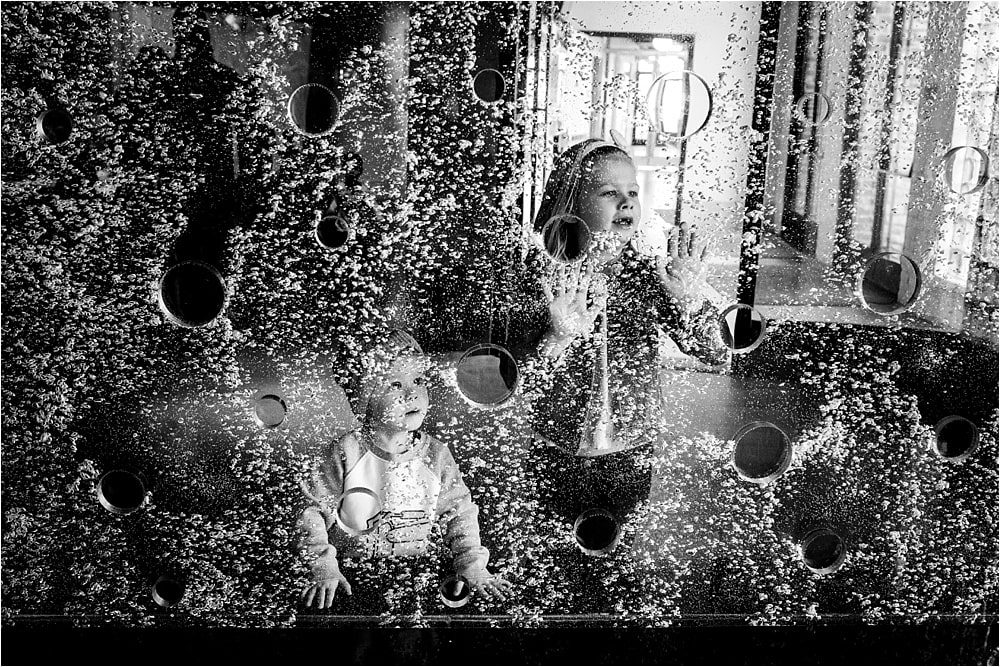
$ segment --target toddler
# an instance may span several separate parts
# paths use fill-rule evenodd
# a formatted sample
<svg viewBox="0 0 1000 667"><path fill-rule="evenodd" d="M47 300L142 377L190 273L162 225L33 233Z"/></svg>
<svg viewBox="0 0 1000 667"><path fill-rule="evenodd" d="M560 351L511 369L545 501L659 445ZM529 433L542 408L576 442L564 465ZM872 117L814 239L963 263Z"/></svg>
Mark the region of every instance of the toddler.
<svg viewBox="0 0 1000 667"><path fill-rule="evenodd" d="M311 502L300 517L304 546L315 558L312 567L313 582L302 594L307 607L330 608L339 590L351 596L351 583L341 570L338 555L354 559L421 555L425 552L435 524L439 524L446 546L453 552L455 572L467 579L474 592L505 598L512 585L487 571L489 552L480 542L477 508L448 447L420 428L430 406L425 374L429 364L413 337L396 330L369 354L368 364L349 392L362 425L333 444L329 455L303 487Z"/></svg>

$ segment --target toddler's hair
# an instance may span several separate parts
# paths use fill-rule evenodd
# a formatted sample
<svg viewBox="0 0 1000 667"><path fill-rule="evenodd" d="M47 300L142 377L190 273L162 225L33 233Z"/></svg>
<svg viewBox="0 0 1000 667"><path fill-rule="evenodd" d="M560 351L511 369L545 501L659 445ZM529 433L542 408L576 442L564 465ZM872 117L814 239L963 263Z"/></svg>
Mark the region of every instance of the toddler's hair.
<svg viewBox="0 0 1000 667"><path fill-rule="evenodd" d="M408 333L399 329L393 329L385 334L368 350L361 356L359 369L352 374L348 385L345 389L355 415L361 420L365 419L371 399L379 389L393 363L405 353L423 354L423 350L417 341Z"/></svg>
<svg viewBox="0 0 1000 667"><path fill-rule="evenodd" d="M558 157L546 183L542 200L536 213L533 226L535 233L541 233L546 223L555 216L568 213L573 213L576 205L576 198L585 167L593 163L598 157L617 154L631 160L627 152L614 144L598 139L587 139L572 146Z"/></svg>

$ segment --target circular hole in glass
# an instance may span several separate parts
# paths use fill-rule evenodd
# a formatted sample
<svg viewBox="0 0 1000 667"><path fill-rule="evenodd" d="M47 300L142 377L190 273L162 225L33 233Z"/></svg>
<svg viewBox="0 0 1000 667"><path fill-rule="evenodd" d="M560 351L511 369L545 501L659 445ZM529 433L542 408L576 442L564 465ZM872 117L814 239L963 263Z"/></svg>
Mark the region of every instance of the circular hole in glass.
<svg viewBox="0 0 1000 667"><path fill-rule="evenodd" d="M748 304L734 304L725 309L720 315L720 330L722 339L729 349L736 353L747 353L755 349L762 343L766 336L766 321L760 312Z"/></svg>
<svg viewBox="0 0 1000 667"><path fill-rule="evenodd" d="M915 262L905 255L893 252L877 254L868 261L859 277L856 289L856 293L866 308L879 315L886 316L895 315L909 310L916 302L919 296L921 287L921 273Z"/></svg>
<svg viewBox="0 0 1000 667"><path fill-rule="evenodd" d="M353 487L344 492L338 501L337 521L342 530L351 536L357 536L369 533L376 529L382 516L382 502L378 495L370 489L362 487Z"/></svg>
<svg viewBox="0 0 1000 667"><path fill-rule="evenodd" d="M454 608L458 608L467 604L471 598L472 588L468 581L463 577L459 575L455 575L449 577L443 581L439 587L439 596L441 600L447 607Z"/></svg>
<svg viewBox="0 0 1000 667"><path fill-rule="evenodd" d="M936 438L935 443L936 452L946 459L961 460L969 457L977 450L979 442L979 431L975 424L964 417L953 415L940 420L935 427Z"/></svg>
<svg viewBox="0 0 1000 667"><path fill-rule="evenodd" d="M176 265L167 270L161 278L159 286L159 306L170 321L183 327L198 327L210 324L222 313L226 302L226 290L224 281L218 270L206 263L194 260L189 260Z"/></svg>
<svg viewBox="0 0 1000 667"><path fill-rule="evenodd" d="M104 508L113 513L123 515L132 513L141 508L145 500L146 490L142 480L136 475L130 472L122 470L113 470L102 476L97 485L97 494L99 502Z"/></svg>
<svg viewBox="0 0 1000 667"><path fill-rule="evenodd" d="M50 109L38 115L36 119L36 129L39 136L48 143L55 144L61 143L67 141L72 133L73 125L72 117L66 110L60 109Z"/></svg>
<svg viewBox="0 0 1000 667"><path fill-rule="evenodd" d="M710 86L699 76L687 69L664 73L653 82L647 94L646 102L648 116L651 128L661 136L671 140L681 140L689 138L707 125L712 112L713 101Z"/></svg>
<svg viewBox="0 0 1000 667"><path fill-rule="evenodd" d="M273 394L267 394L257 398L254 402L254 417L258 424L266 428L275 428L283 422L287 412L287 408L285 402L280 396Z"/></svg>
<svg viewBox="0 0 1000 667"><path fill-rule="evenodd" d="M797 101L794 108L795 116L802 122L809 125L819 126L824 123L829 119L831 112L831 104L829 99L825 94L819 93L814 93L801 96Z"/></svg>
<svg viewBox="0 0 1000 667"><path fill-rule="evenodd" d="M502 100L505 90L506 84L505 79L499 71L489 68L481 70L475 74L472 80L472 86L475 96L481 101L488 103L496 103Z"/></svg>
<svg viewBox="0 0 1000 667"><path fill-rule="evenodd" d="M315 237L320 246L326 249L331 250L342 248L352 239L353 234L349 224L345 219L338 215L334 214L330 214L323 217L317 224L315 230Z"/></svg>
<svg viewBox="0 0 1000 667"><path fill-rule="evenodd" d="M155 603L162 607L167 608L176 605L182 600L186 590L184 584L171 577L161 575L153 585L151 591L151 596Z"/></svg>
<svg viewBox="0 0 1000 667"><path fill-rule="evenodd" d="M340 108L340 102L331 90L325 86L315 83L309 83L298 87L289 97L287 110L289 120L298 131L304 135L313 137L322 136L333 131L339 118Z"/></svg>
<svg viewBox="0 0 1000 667"><path fill-rule="evenodd" d="M552 259L561 263L574 263L582 260L589 249L592 238L589 228L585 222L577 216L570 214L560 214L549 219L545 224L542 230L542 238L545 250Z"/></svg>
<svg viewBox="0 0 1000 667"><path fill-rule="evenodd" d="M519 371L515 359L506 349L499 345L487 343L476 345L467 350L459 360L456 377L459 391L466 399L476 405L484 407L501 405L513 396L519 379Z"/></svg>
<svg viewBox="0 0 1000 667"><path fill-rule="evenodd" d="M621 531L617 520L610 511L598 508L587 509L579 515L574 523L573 530L575 539L578 546L585 554L593 556L604 556L614 551L620 539Z"/></svg>
<svg viewBox="0 0 1000 667"><path fill-rule="evenodd" d="M771 482L785 472L790 466L793 455L793 447L790 439L781 429L769 422L753 422L740 429L734 438L735 446L733 457L733 465L740 477L749 481L764 484Z"/></svg>
<svg viewBox="0 0 1000 667"><path fill-rule="evenodd" d="M803 562L810 570L819 574L826 574L834 572L842 566L847 556L846 546L842 538L835 532L827 528L818 528L807 533L800 544L800 555Z"/></svg>
<svg viewBox="0 0 1000 667"><path fill-rule="evenodd" d="M987 153L980 148L969 146L961 146L950 149L943 158L943 176L948 188L953 192L964 195L975 193L982 189L988 183L989 161Z"/></svg>

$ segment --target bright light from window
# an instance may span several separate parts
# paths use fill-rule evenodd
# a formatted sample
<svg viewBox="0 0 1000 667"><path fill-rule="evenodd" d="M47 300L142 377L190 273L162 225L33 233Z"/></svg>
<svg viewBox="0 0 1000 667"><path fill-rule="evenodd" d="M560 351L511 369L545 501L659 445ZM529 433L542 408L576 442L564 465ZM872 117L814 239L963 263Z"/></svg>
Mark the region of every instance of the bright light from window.
<svg viewBox="0 0 1000 667"><path fill-rule="evenodd" d="M656 37L652 39L652 46L655 50L663 52L672 50L675 45L673 40L668 38Z"/></svg>

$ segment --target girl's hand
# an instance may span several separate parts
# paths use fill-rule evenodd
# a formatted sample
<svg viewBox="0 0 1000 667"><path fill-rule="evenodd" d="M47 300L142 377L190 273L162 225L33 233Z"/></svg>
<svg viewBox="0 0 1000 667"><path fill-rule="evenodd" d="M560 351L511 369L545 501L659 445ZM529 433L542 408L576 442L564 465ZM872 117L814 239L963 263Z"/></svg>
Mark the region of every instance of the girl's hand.
<svg viewBox="0 0 1000 667"><path fill-rule="evenodd" d="M601 288L600 281L596 279L593 264L588 261L578 266L557 267L553 274L551 286L543 280L542 288L546 298L549 302L550 326L550 333L558 341L564 343L592 331L598 316L602 311L606 302L606 291ZM591 303L588 307L588 296Z"/></svg>
<svg viewBox="0 0 1000 667"><path fill-rule="evenodd" d="M493 576L488 571L484 571L480 574L466 577L474 593L482 595L490 600L497 600L504 601L513 591L513 585L509 582L501 578Z"/></svg>
<svg viewBox="0 0 1000 667"><path fill-rule="evenodd" d="M692 297L705 279L707 268L703 261L707 254L707 244L701 242L694 230L688 231L688 227L683 226L679 228L675 227L670 231L668 238L668 257L657 257L656 264L657 272L661 282L666 290L679 301L684 301Z"/></svg>
<svg viewBox="0 0 1000 667"><path fill-rule="evenodd" d="M337 591L338 587L343 588L347 595L352 595L352 588L346 577L339 573L335 577L314 583L305 589L302 594L306 607L314 606L318 609L331 608Z"/></svg>

